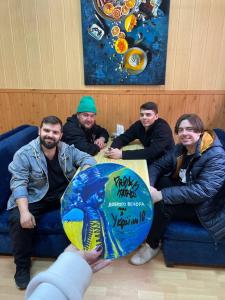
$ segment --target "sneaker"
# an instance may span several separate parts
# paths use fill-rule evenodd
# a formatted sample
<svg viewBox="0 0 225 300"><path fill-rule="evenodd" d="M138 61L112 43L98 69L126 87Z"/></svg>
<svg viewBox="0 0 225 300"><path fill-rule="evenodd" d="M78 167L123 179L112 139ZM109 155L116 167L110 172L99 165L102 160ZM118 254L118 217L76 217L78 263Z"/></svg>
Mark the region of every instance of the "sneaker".
<svg viewBox="0 0 225 300"><path fill-rule="evenodd" d="M15 279L15 281L17 288L22 290L26 289L29 283L30 279L30 270L29 268L25 268L17 267L17 269L14 277Z"/></svg>
<svg viewBox="0 0 225 300"><path fill-rule="evenodd" d="M138 251L131 257L130 262L132 264L137 265L141 265L147 263L149 261L159 253L159 247L155 249L153 249L146 243L144 243Z"/></svg>

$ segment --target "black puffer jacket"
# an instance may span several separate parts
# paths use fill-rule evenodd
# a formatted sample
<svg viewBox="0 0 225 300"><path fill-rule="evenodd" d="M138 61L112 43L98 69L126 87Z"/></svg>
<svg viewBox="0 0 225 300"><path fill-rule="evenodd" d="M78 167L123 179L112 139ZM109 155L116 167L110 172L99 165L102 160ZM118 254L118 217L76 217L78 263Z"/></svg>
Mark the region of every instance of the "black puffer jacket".
<svg viewBox="0 0 225 300"><path fill-rule="evenodd" d="M196 212L201 223L215 239L219 240L225 236L225 152L219 140L214 132L206 131L198 143L195 154L187 169L186 176L187 184L180 186L175 186L162 189L163 201L167 204L180 204L184 203L188 204L195 205ZM176 145L174 149L150 166L149 171L151 185L153 186L159 177L163 175L168 174L173 177L177 177L182 163L183 156L187 149L181 145Z"/></svg>
<svg viewBox="0 0 225 300"><path fill-rule="evenodd" d="M111 146L113 148L121 148L126 145L138 138L144 147L144 149L132 150L122 150L122 158L127 160L134 159L146 159L149 164L159 158L174 147L174 142L171 129L167 122L163 119L159 118L149 127L147 131L145 129L141 122L142 121L137 121L133 124L122 134L114 140Z"/></svg>
<svg viewBox="0 0 225 300"><path fill-rule="evenodd" d="M72 115L71 117L67 118L67 122L65 124L63 128L63 136L62 140L66 143L70 145L72 144L78 149L91 155L93 155L97 154L100 150L99 146L95 144L94 145L94 141L100 137L104 137L105 138L105 142L107 143L109 136L107 130L100 126L96 124L90 129L87 129L82 126L81 125L78 120L76 115Z"/></svg>

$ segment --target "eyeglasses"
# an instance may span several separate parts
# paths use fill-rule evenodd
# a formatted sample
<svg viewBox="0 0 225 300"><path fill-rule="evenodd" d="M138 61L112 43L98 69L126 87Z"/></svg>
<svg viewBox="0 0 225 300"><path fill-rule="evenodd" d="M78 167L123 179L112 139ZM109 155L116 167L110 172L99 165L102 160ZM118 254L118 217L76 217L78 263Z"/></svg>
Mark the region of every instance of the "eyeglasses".
<svg viewBox="0 0 225 300"><path fill-rule="evenodd" d="M178 133L181 133L185 131L188 132L195 132L195 129L192 127L184 127L186 128L179 127L178 129Z"/></svg>

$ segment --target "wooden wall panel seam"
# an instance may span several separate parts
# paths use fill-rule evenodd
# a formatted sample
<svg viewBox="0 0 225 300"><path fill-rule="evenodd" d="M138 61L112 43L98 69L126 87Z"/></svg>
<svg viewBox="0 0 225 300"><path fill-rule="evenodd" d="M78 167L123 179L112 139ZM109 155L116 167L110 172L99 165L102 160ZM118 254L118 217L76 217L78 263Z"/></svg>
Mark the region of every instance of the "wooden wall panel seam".
<svg viewBox="0 0 225 300"><path fill-rule="evenodd" d="M210 128L218 127L225 128L225 92L201 91L185 91L146 91L138 90L134 93L131 91L112 90L106 93L105 91L89 91L88 94L95 98L98 112L97 115L97 122L108 129L110 133L114 132L117 124L123 124L126 128L139 118L139 109L140 105L149 100L154 101L159 105L159 115L167 120L173 129L178 117L184 113L196 113L202 118L206 126ZM80 99L83 95L87 95L86 90L65 91L59 90L9 90L5 89L0 91L0 109L4 113L4 117L0 119L0 134L17 126L28 123L38 125L43 117L47 115L57 115L65 122L66 118L75 112Z"/></svg>

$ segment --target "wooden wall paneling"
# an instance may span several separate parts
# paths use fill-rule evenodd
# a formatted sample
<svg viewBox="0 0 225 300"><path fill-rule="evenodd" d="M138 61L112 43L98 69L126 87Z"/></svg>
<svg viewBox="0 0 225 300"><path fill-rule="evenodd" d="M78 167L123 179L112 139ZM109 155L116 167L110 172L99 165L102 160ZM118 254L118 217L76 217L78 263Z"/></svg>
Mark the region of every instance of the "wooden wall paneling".
<svg viewBox="0 0 225 300"><path fill-rule="evenodd" d="M96 122L101 125L101 124L112 124L111 120L112 118L112 111L111 102L109 99L109 95L94 95L94 98L96 102L97 108ZM115 130L112 125L110 125L110 128L107 127L110 132L114 132ZM79 101L79 99L76 100L78 100L76 104L75 106L74 104L74 111L76 110L77 104ZM117 117L118 116L115 116L115 120ZM82 96L81 94L80 97Z"/></svg>
<svg viewBox="0 0 225 300"><path fill-rule="evenodd" d="M188 88L195 89L202 87L203 83L203 70L205 62L204 53L206 45L209 22L208 22L210 14L211 8L211 2L203 0L197 0L196 2L193 28L191 53L189 69L188 78Z"/></svg>
<svg viewBox="0 0 225 300"><path fill-rule="evenodd" d="M60 119L67 111L68 114L68 107L65 102L67 101L69 94L66 94L66 98L64 94L55 94L54 97L53 101L48 101L48 112L50 107L51 114L55 115L60 115Z"/></svg>
<svg viewBox="0 0 225 300"><path fill-rule="evenodd" d="M203 84L202 89L217 89L216 80L219 68L219 64L222 63L224 64L224 58L222 62L217 61L220 56L222 45L222 41L225 41L222 36L223 32L223 28L225 16L225 0L217 0L215 1L211 1L210 15L208 20L209 26L208 24L207 41L205 49L203 54L204 58L203 79Z"/></svg>
<svg viewBox="0 0 225 300"><path fill-rule="evenodd" d="M174 117L175 110L174 112L174 107L176 104L176 102L177 100L175 95L171 100L171 98L169 95L160 95L159 97L158 95L156 99L154 99L155 101L158 105L159 112L159 116L163 118L172 126L173 126L172 120L176 118L176 114ZM171 101L170 102L170 105L168 105L168 101L170 97Z"/></svg>
<svg viewBox="0 0 225 300"><path fill-rule="evenodd" d="M39 126L42 119L44 117L52 114L50 109L48 109L48 104L49 100L51 102L52 98L54 98L54 94L50 94L36 93L32 93L31 96L32 106L34 125L35 125ZM52 107L54 107L54 103L52 103Z"/></svg>
<svg viewBox="0 0 225 300"><path fill-rule="evenodd" d="M29 97L29 95L27 95L26 96L22 93L14 93L9 96L10 106L10 117L9 119L11 123L12 121L13 127L16 127L16 124L20 124L20 125L29 123L30 119L30 116L26 113L28 113L27 106L27 96ZM23 121L26 120L26 122Z"/></svg>
<svg viewBox="0 0 225 300"><path fill-rule="evenodd" d="M219 126L225 130L225 97L222 95L215 95L216 104L217 103L219 103L219 105L217 105L216 112L216 116L214 120L212 122L211 126L212 128L218 126L219 123L221 125Z"/></svg>
<svg viewBox="0 0 225 300"><path fill-rule="evenodd" d="M28 62L29 70L30 83L30 87L36 86L38 88L43 88L42 67L40 53L40 49L39 34L38 29L37 18L36 1L24 0L22 1L23 11L23 17L25 36L27 51Z"/></svg>
<svg viewBox="0 0 225 300"><path fill-rule="evenodd" d="M165 119L170 125L173 132L174 132L174 128L176 121L180 115L182 115L185 110L186 103L187 103L185 95L175 94L171 95L161 95L158 99L160 100L155 102L158 104L159 112L159 116Z"/></svg>
<svg viewBox="0 0 225 300"><path fill-rule="evenodd" d="M200 95L199 98L199 111L201 116L204 120L206 127L210 128L211 129L217 127L221 127L225 129L225 97L222 95Z"/></svg>
<svg viewBox="0 0 225 300"><path fill-rule="evenodd" d="M49 0L50 5L51 9L50 10L51 30L53 47L54 67L54 71L56 83L56 87L60 89L63 88L68 88L68 63L68 59L66 51L65 30L65 26L64 7L62 0Z"/></svg>
<svg viewBox="0 0 225 300"><path fill-rule="evenodd" d="M80 1L68 0L6 0L0 2L0 88L23 89L27 88L42 89L65 89L78 90L78 89L111 91L113 86L84 86L83 55ZM128 90L182 90L225 90L225 82L224 54L225 50L225 0L171 0L166 73L166 81L165 86L117 86L116 88L124 91Z"/></svg>
<svg viewBox="0 0 225 300"><path fill-rule="evenodd" d="M81 29L81 16L79 8L76 11L76 5L74 0L63 1L64 9L65 31L65 37L66 53L68 60L67 70L68 76L68 88L72 89L75 88L75 89L80 87L83 80L83 63ZM79 3L81 2L77 1Z"/></svg>
<svg viewBox="0 0 225 300"><path fill-rule="evenodd" d="M73 94L67 93L69 94L62 94L59 98L57 94L56 102L57 100L57 106L59 110L61 117L62 121L65 122L67 118L68 117L75 113L76 105L73 103L76 101ZM58 112L58 111L54 113L57 114Z"/></svg>
<svg viewBox="0 0 225 300"><path fill-rule="evenodd" d="M216 87L221 88L219 87L225 86L225 67L224 62L225 44L225 16L223 19L223 27L221 37L221 39L220 54L217 61L218 67L218 71L216 75ZM225 8L225 2L223 2L224 10Z"/></svg>
<svg viewBox="0 0 225 300"><path fill-rule="evenodd" d="M218 125L216 124L221 124L221 126L225 131L225 97L222 95L215 95L215 97L216 103L220 103L216 105L216 116L212 123L211 127L216 126Z"/></svg>
<svg viewBox="0 0 225 300"><path fill-rule="evenodd" d="M195 0L188 1L181 1L181 7L179 27L178 35L176 43L177 43L176 60L174 75L174 85L179 89L188 89L188 77L190 60L193 28L193 23L195 11L192 7L195 7Z"/></svg>
<svg viewBox="0 0 225 300"><path fill-rule="evenodd" d="M131 104L128 106L126 111L124 111L122 107L124 102L127 102L127 99L125 99L125 96L122 92L121 95L113 94L115 95L108 95L107 99L108 103L107 107L108 115L108 121L109 127L108 129L111 133L116 131L116 123L121 123L126 127L128 115L129 115L129 111ZM118 97L119 99L119 106L118 103Z"/></svg>
<svg viewBox="0 0 225 300"><path fill-rule="evenodd" d="M83 65L84 67L83 54L83 45L82 34L82 30L81 11L81 1L77 1L76 4L76 20L77 20L76 24L78 36L77 43L77 50L78 48L77 55L77 60L79 60L80 65L78 71L79 69L78 77L76 74L76 78L80 81L78 81L80 87L84 86L84 70Z"/></svg>
<svg viewBox="0 0 225 300"><path fill-rule="evenodd" d="M54 94L56 93L48 94L42 93L38 95L38 99L40 103L44 103L45 105L44 113L41 117L39 121L39 124L42 118L49 115L55 115L61 117L61 111L60 111L58 103L57 98L63 95L59 94L61 95ZM33 93L33 97L36 98L37 94ZM61 101L63 105L64 103L63 98L61 98Z"/></svg>
<svg viewBox="0 0 225 300"><path fill-rule="evenodd" d="M0 25L1 47L3 66L4 71L0 73L0 77L5 76L5 83L7 88L18 88L19 86L18 81L16 64L15 59L15 46L12 33L10 10L8 4L11 2L7 1L0 1Z"/></svg>
<svg viewBox="0 0 225 300"><path fill-rule="evenodd" d="M49 1L47 0L40 0L36 1L37 23L39 42L40 52L40 56L42 69L43 87L44 89L51 88L56 88L56 84L54 70L53 48L53 44L51 32L50 12L50 8Z"/></svg>
<svg viewBox="0 0 225 300"><path fill-rule="evenodd" d="M76 94L75 95L68 93L50 93L46 94L43 92L40 97L40 101L45 101L46 105L45 116L46 116L50 114L59 116L62 120L64 122L65 122L67 117L70 116L75 113L76 107L79 100ZM34 94L34 98L36 96L35 92Z"/></svg>
<svg viewBox="0 0 225 300"><path fill-rule="evenodd" d="M170 125L173 130L175 123L177 119L181 114L183 110L182 102L181 104L180 101L180 95L173 94L175 95L162 95L161 97L161 101L162 102L158 103L159 111L159 116L165 119Z"/></svg>
<svg viewBox="0 0 225 300"><path fill-rule="evenodd" d="M57 105L59 109L59 111L55 110L55 114L59 114L63 122L65 122L67 118L68 117L76 113L76 109L81 97L84 95L88 95L91 93L84 93L77 91L76 93L70 92L68 91L67 93L55 94L58 104Z"/></svg>
<svg viewBox="0 0 225 300"><path fill-rule="evenodd" d="M175 61L176 56L177 46L177 41L178 33L180 18L180 1L182 0L173 0L175 1L170 1L170 14L169 18L168 39L167 52L166 73L166 88L169 89L173 89L174 87L174 76L176 60Z"/></svg>
<svg viewBox="0 0 225 300"><path fill-rule="evenodd" d="M127 95L122 92L121 94L112 94L108 95L108 117L109 129L110 133L115 132L116 130L116 125L119 124L123 125L127 130L128 126L133 122L129 122L132 120L135 121L139 111L139 105L140 97L144 97L142 95L132 94Z"/></svg>
<svg viewBox="0 0 225 300"><path fill-rule="evenodd" d="M22 4L22 1L8 1L9 5L11 21L11 26L13 39L14 43L15 64L15 71L17 72L18 80L18 86L23 86L26 88L30 88L32 85L30 81L30 75L28 65L28 54L26 41L26 37L24 25L24 19L23 21L24 16Z"/></svg>
<svg viewBox="0 0 225 300"><path fill-rule="evenodd" d="M14 125L11 119L11 115L12 115L10 111L11 107L10 106L9 94L7 92L5 93L0 93L0 116L1 114L0 121L0 134L1 134L14 127Z"/></svg>
<svg viewBox="0 0 225 300"><path fill-rule="evenodd" d="M1 72L0 79L0 87L6 87L6 79L4 67L3 60L3 43L1 33L0 36L0 68Z"/></svg>
<svg viewBox="0 0 225 300"><path fill-rule="evenodd" d="M44 112L45 102L43 101L38 101L37 96L35 100L32 93L22 93L22 100L24 104L24 109L26 116L26 124L39 125L40 120L43 116ZM37 121L38 119L38 123Z"/></svg>
<svg viewBox="0 0 225 300"><path fill-rule="evenodd" d="M91 95L95 98L98 112L97 115L97 122L108 129L110 133L115 132L116 128L116 124L122 124L126 128L139 118L139 108L141 104L147 101L155 101L159 107L159 115L167 120L173 129L178 117L184 113L198 113L205 123L206 127L220 127L225 129L225 92L220 92L214 93L210 91L201 92L161 91L162 90L145 92L142 90L128 90L124 91L118 90L104 91L100 90L86 92L85 90L71 91L48 91L16 90L12 91L8 90L0 90L0 108L2 117L0 120L0 127L1 133L22 124L28 123L38 125L43 117L49 115L58 115L64 123L67 117L75 113L78 102L83 95Z"/></svg>
<svg viewBox="0 0 225 300"><path fill-rule="evenodd" d="M214 114L213 101L214 95L199 95L197 105L197 109L199 112L199 116L203 119L205 124L207 128L210 128L210 120L214 120ZM208 107L207 111L206 109L206 103Z"/></svg>

